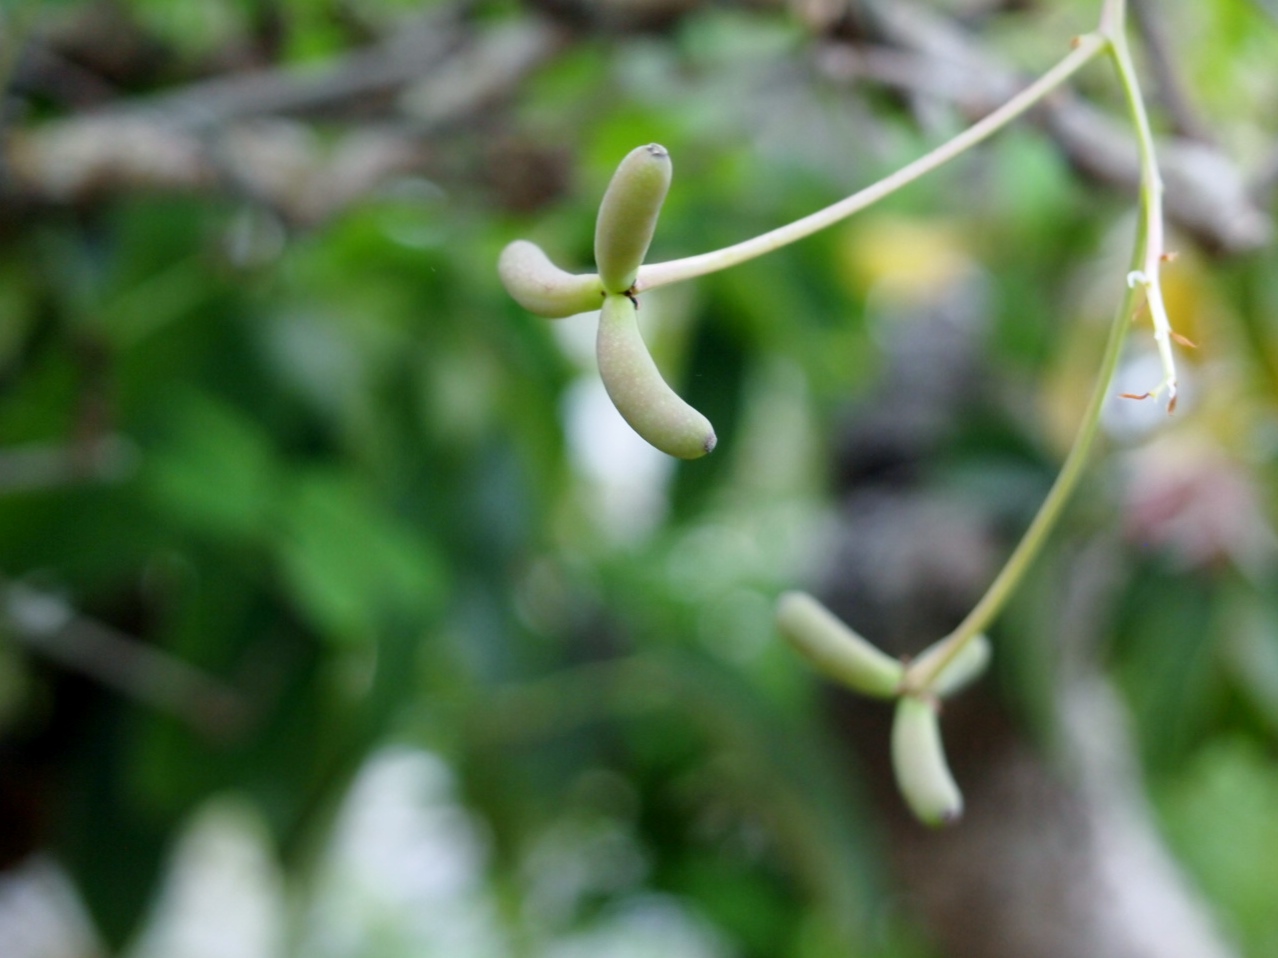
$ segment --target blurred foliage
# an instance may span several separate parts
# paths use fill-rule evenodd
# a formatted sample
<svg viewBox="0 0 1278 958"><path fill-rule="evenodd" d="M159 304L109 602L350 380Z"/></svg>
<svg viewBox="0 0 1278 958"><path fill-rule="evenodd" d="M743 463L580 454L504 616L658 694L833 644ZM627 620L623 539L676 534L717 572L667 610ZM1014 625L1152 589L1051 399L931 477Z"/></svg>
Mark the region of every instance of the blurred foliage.
<svg viewBox="0 0 1278 958"><path fill-rule="evenodd" d="M455 797L487 853L475 860L511 954L581 954L601 927L629 928L640 893L663 893L714 932L687 931L688 953L786 958L930 953L884 886L878 833L855 768L824 722L815 679L773 639L770 607L776 592L819 575L820 533L830 525L829 458L840 416L879 376L885 283L944 283L948 267L979 275L989 306L986 352L999 381L986 411L949 445L935 476L1021 524L1045 489L1086 391L1116 289L1132 200L1082 182L1041 132L1021 125L861 218L763 260L645 299L644 317L663 369L718 426L721 445L707 461L673 464L615 437L621 423L601 420L578 320L554 324L524 314L497 286L492 264L505 241L529 235L573 268L589 264L594 206L619 156L650 139L670 148L677 173L650 260L727 245L828 203L918 154L959 120L921 128L902 97L823 80L811 70L809 29L783 4L706 4L658 31L580 36L505 98L438 136L434 173L405 175L321 223L302 225L246 195L113 192L79 204L12 206L0 222L0 571L33 586L232 689L244 712L196 721L149 707L144 668L131 695L46 657L8 625L0 635L0 780L4 865L46 848L63 861L112 950L138 939L169 859L230 798L296 898L323 886L325 854L355 773L388 741L432 749L457 773ZM1175 848L1252 957L1278 950L1272 895L1278 851L1278 594L1271 518L1278 503L1278 251L1214 263L1186 242L1179 317L1200 344L1183 413L1123 429L1064 533L997 634L1001 680L1048 735L1056 578L1081 544L1124 523L1122 584L1097 646L1131 703L1156 805ZM157 56L113 80L120 95L142 95L265 61L317 69L437 4L222 0L25 1L5 12L9 58L17 32L65 36L90 14L128 20ZM1248 169L1272 154L1277 32L1255 5L1225 0L1165 5L1197 105ZM987 39L1025 66L1041 65L1091 20L1093 3L1019 4L984 23ZM498 142L526 144L554 170L516 199ZM561 888L582 849L612 849L612 878ZM75 112L47 89L14 94L32 125ZM70 475L26 476L27 450L64 449ZM496 25L526 16L518 3L479 3L475 15ZM332 954L409 954L414 944L390 937ZM1181 444L1170 467L1147 451L1156 431ZM91 452L106 440L121 444L118 467L96 469ZM349 119L312 120L324 137Z"/></svg>

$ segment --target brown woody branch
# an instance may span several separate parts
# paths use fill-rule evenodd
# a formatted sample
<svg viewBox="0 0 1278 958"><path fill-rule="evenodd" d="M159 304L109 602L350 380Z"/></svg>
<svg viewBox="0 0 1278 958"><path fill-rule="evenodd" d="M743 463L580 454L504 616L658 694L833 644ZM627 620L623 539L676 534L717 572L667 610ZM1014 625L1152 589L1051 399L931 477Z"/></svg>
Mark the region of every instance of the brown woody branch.
<svg viewBox="0 0 1278 958"><path fill-rule="evenodd" d="M560 46L563 37L543 21L530 18L486 31L469 32L452 15L440 14L418 28L369 49L349 54L319 73L280 69L201 82L179 91L11 133L0 147L0 203L72 204L119 192L231 190L264 202L295 222L317 222L372 191L387 179L422 167L426 136L475 115L506 94ZM379 119L358 123L328 144L296 119L361 107L380 100L387 104Z"/></svg>

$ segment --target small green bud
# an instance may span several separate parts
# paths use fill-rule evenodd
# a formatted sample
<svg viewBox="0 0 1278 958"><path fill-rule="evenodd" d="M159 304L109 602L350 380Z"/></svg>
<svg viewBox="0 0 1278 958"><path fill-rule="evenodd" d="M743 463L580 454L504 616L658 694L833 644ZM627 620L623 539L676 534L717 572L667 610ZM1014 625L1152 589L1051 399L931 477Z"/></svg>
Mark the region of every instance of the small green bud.
<svg viewBox="0 0 1278 958"><path fill-rule="evenodd" d="M982 634L975 636L966 643L955 658L945 666L928 689L934 696L945 698L955 694L979 678L984 672L991 658L991 646L987 637ZM936 643L920 654L913 662L911 668L922 670L927 668L927 663L941 653L944 643Z"/></svg>
<svg viewBox="0 0 1278 958"><path fill-rule="evenodd" d="M904 675L904 664L880 650L846 625L811 595L801 592L787 592L779 598L776 609L776 623L783 637L820 672L859 693L877 698L895 698Z"/></svg>
<svg viewBox="0 0 1278 958"><path fill-rule="evenodd" d="M600 204L595 233L595 260L603 286L608 293L625 293L633 286L651 241L660 211L671 181L672 167L669 155L663 146L650 144L633 149L622 161L612 179Z"/></svg>
<svg viewBox="0 0 1278 958"><path fill-rule="evenodd" d="M599 309L604 289L596 274L571 274L554 265L540 247L528 240L517 240L504 247L498 262L499 276L508 293L523 307L534 314L548 318L559 318Z"/></svg>
<svg viewBox="0 0 1278 958"><path fill-rule="evenodd" d="M597 335L597 356L600 376L612 401L625 420L646 441L667 454L686 459L698 458L713 450L717 441L712 425L704 416L681 399L663 380L643 341L638 329L635 303L625 295L611 294L604 298Z"/></svg>
<svg viewBox="0 0 1278 958"><path fill-rule="evenodd" d="M933 827L955 823L961 816L963 809L962 797L949 769L944 752L939 729L939 719L935 701L905 694L897 702L891 739L892 764L899 789L908 806L920 821Z"/></svg>

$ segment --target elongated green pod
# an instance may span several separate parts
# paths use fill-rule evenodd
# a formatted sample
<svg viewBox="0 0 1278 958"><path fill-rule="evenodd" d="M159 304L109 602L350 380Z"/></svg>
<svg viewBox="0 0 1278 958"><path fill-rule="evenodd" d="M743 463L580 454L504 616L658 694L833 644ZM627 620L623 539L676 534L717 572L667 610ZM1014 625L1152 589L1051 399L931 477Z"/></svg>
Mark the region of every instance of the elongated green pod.
<svg viewBox="0 0 1278 958"><path fill-rule="evenodd" d="M776 620L779 631L791 646L823 674L864 695L881 698L895 698L904 675L904 664L880 650L846 625L817 600L807 593L794 591L785 593L779 598L776 609Z"/></svg>
<svg viewBox="0 0 1278 958"><path fill-rule="evenodd" d="M671 181L672 167L669 155L663 146L650 144L633 149L622 161L612 179L600 204L595 232L595 260L603 286L608 293L623 293L631 289L650 244L661 208Z"/></svg>
<svg viewBox="0 0 1278 958"><path fill-rule="evenodd" d="M698 458L713 450L717 440L713 427L704 416L680 398L662 378L643 341L638 329L635 303L625 295L610 294L605 297L601 312L597 336L597 356L600 376L612 401L625 420L646 441L667 454L686 459Z"/></svg>
<svg viewBox="0 0 1278 958"><path fill-rule="evenodd" d="M943 749L935 701L905 694L897 702L891 739L892 763L899 790L913 813L922 822L933 827L955 823L961 816L963 809L962 796L950 772Z"/></svg>
<svg viewBox="0 0 1278 958"><path fill-rule="evenodd" d="M966 643L955 658L946 665L927 690L936 696L944 698L955 694L979 678L987 667L991 658L991 646L987 637L982 634L975 636ZM943 643L936 643L920 654L912 664L912 669L927 669L927 663L942 653Z"/></svg>
<svg viewBox="0 0 1278 958"><path fill-rule="evenodd" d="M603 288L598 276L594 274L571 274L557 267L538 245L526 240L516 240L506 246L499 257L498 274L508 293L524 308L537 315L548 318L560 318L598 309L602 300Z"/></svg>

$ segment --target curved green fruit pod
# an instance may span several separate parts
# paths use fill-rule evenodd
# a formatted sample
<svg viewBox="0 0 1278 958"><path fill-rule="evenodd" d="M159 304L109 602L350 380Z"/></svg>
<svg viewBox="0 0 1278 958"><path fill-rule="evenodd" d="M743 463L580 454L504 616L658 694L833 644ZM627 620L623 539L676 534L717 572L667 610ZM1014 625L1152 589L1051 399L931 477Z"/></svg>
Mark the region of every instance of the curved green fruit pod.
<svg viewBox="0 0 1278 958"><path fill-rule="evenodd" d="M913 813L923 823L933 827L955 823L964 811L962 796L950 772L944 752L939 729L939 719L935 702L911 695L904 695L897 702L891 738L891 753L894 772L900 792Z"/></svg>
<svg viewBox="0 0 1278 958"><path fill-rule="evenodd" d="M991 645L986 635L978 634L968 641L953 660L949 662L937 676L928 689L934 695L944 698L954 695L979 678L985 671L990 661L992 653ZM937 643L927 649L912 662L912 669L926 669L929 661L941 654L943 643Z"/></svg>
<svg viewBox="0 0 1278 958"><path fill-rule="evenodd" d="M713 450L717 441L713 427L704 416L680 398L663 380L640 335L634 302L625 295L609 295L604 298L597 335L597 356L600 376L612 401L627 423L646 441L667 454L685 459L698 458Z"/></svg>
<svg viewBox="0 0 1278 958"><path fill-rule="evenodd" d="M571 274L556 266L539 246L527 240L516 240L505 247L499 258L498 273L505 290L524 308L537 315L548 318L559 318L599 309L604 289L596 274Z"/></svg>
<svg viewBox="0 0 1278 958"><path fill-rule="evenodd" d="M672 165L666 149L656 143L633 149L622 161L612 179L600 204L595 233L595 260L603 286L608 293L623 293L631 289L650 244L661 208L669 188L672 174Z"/></svg>
<svg viewBox="0 0 1278 958"><path fill-rule="evenodd" d="M793 648L823 674L864 695L881 698L895 698L905 673L904 664L880 650L846 625L817 600L807 593L794 591L785 593L779 598L776 609L776 623L781 634Z"/></svg>

